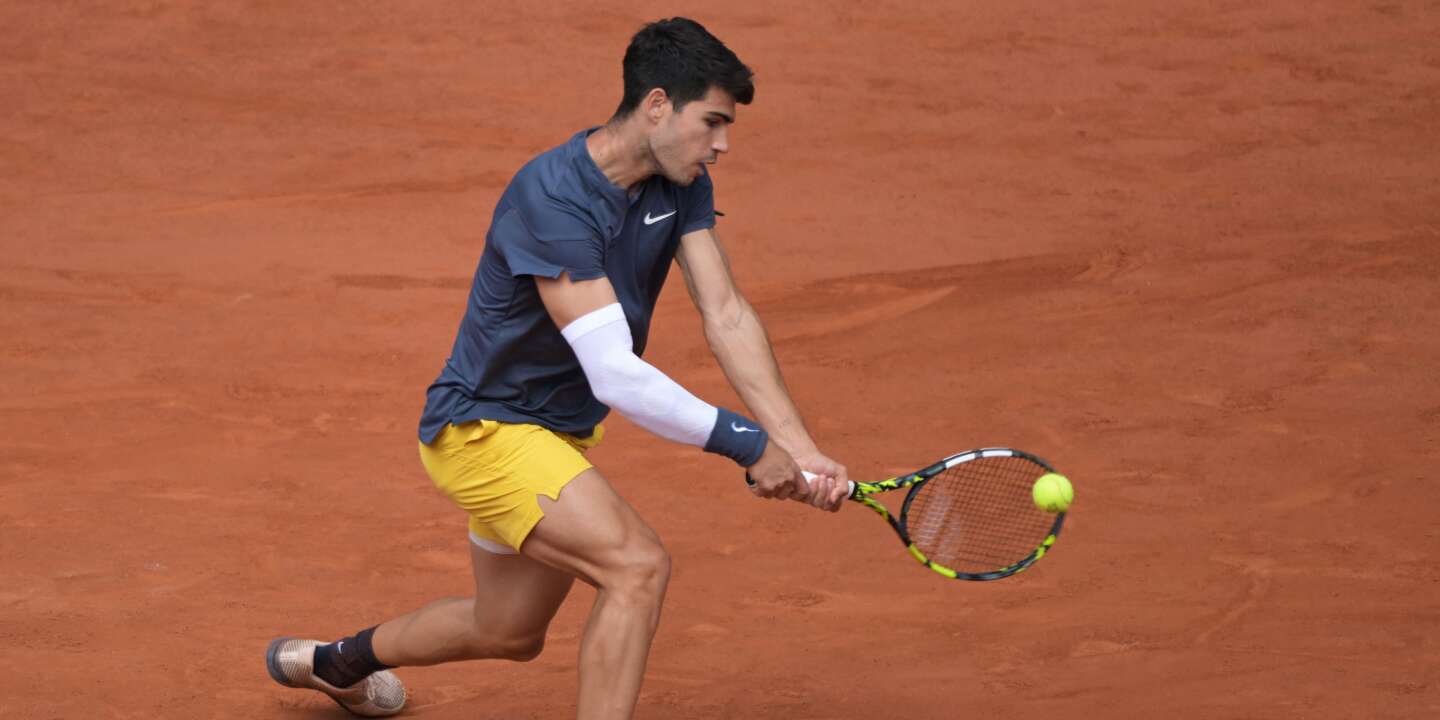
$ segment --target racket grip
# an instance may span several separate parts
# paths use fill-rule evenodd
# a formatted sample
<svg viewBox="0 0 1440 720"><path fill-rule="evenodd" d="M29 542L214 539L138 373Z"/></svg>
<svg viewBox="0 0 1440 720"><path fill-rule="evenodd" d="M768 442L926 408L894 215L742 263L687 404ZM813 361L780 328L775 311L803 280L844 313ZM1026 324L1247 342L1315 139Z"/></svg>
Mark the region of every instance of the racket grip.
<svg viewBox="0 0 1440 720"><path fill-rule="evenodd" d="M856 491L856 485L854 481L848 481L848 489L847 498L854 498ZM812 482L818 475L802 470L802 473L808 482Z"/></svg>
<svg viewBox="0 0 1440 720"><path fill-rule="evenodd" d="M856 494L856 483L853 481L848 481L848 489L847 498L854 498ZM818 475L802 470L802 473L808 482L812 482ZM745 478L747 485L753 487L756 483L747 471Z"/></svg>

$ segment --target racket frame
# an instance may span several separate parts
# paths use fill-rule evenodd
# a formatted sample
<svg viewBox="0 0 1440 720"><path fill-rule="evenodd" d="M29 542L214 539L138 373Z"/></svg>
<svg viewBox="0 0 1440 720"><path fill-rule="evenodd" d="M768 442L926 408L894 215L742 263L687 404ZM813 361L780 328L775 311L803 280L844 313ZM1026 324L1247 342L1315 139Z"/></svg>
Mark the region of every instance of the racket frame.
<svg viewBox="0 0 1440 720"><path fill-rule="evenodd" d="M961 464L984 458L999 457L1013 457L1033 462L1048 472L1056 472L1049 463L1035 455L1011 448L980 448L952 455L912 473L875 482L856 482L849 499L870 509L885 518L911 555L924 566L947 578L972 581L989 581L1001 579L1023 572L1044 556L1055 543L1064 523L1067 512L1057 512L1048 534L1029 555L1015 563L992 571L977 573L961 572L932 561L915 545L910 536L906 524L909 510L915 498L926 483L946 470ZM904 488L909 488L898 518L871 495Z"/></svg>

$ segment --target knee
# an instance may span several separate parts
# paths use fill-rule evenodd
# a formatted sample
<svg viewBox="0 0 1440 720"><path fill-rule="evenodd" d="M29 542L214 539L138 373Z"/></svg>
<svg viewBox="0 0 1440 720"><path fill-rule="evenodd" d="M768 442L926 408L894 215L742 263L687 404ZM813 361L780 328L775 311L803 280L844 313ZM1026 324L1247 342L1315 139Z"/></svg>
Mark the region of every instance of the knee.
<svg viewBox="0 0 1440 720"><path fill-rule="evenodd" d="M657 603L662 599L671 574L671 558L667 550L657 541L648 540L642 543L637 543L626 549L622 560L602 586L624 600L646 604Z"/></svg>
<svg viewBox="0 0 1440 720"><path fill-rule="evenodd" d="M544 634L532 636L524 636L500 639L491 643L485 654L486 657L521 662L527 662L538 658L544 649L545 641Z"/></svg>
<svg viewBox="0 0 1440 720"><path fill-rule="evenodd" d="M471 659L499 659L523 662L533 660L542 653L545 643L544 629L537 634L517 633L513 631L507 632L476 627L465 640L464 657Z"/></svg>

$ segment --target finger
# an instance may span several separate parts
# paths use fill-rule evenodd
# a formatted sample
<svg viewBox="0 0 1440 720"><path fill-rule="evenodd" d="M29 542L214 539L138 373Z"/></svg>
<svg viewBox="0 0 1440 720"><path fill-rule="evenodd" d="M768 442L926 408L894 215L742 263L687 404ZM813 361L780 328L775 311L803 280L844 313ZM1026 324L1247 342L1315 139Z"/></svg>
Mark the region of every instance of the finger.
<svg viewBox="0 0 1440 720"><path fill-rule="evenodd" d="M837 483L835 477L827 477L827 482L823 493L819 495L819 506L823 509L830 509L834 504Z"/></svg>
<svg viewBox="0 0 1440 720"><path fill-rule="evenodd" d="M809 492L807 499L807 504L815 507L817 498L822 494L824 487L824 483L823 478L812 481L807 481L807 489Z"/></svg>
<svg viewBox="0 0 1440 720"><path fill-rule="evenodd" d="M823 480L813 481L806 479L801 484L805 492L806 501L813 503L815 499L822 494L823 484Z"/></svg>
<svg viewBox="0 0 1440 720"><path fill-rule="evenodd" d="M813 488L813 493L810 504L818 509L826 509L830 503L830 499L833 494L834 488L834 482L832 478L826 476L817 481Z"/></svg>
<svg viewBox="0 0 1440 720"><path fill-rule="evenodd" d="M794 494L797 499L808 499L814 491L813 482L810 478L804 476L797 473L790 481L794 490Z"/></svg>
<svg viewBox="0 0 1440 720"><path fill-rule="evenodd" d="M795 483L796 489L796 494L795 499L802 502L809 503L814 493L814 480L807 476L802 476L804 480L799 480Z"/></svg>
<svg viewBox="0 0 1440 720"><path fill-rule="evenodd" d="M822 490L817 493L817 497L814 504L818 508L828 511L834 511L836 503L835 501L837 490L837 485L836 480L832 477L827 477Z"/></svg>
<svg viewBox="0 0 1440 720"><path fill-rule="evenodd" d="M809 504L813 495L813 490L809 483L801 482L795 487L794 492L791 498L796 501Z"/></svg>
<svg viewBox="0 0 1440 720"><path fill-rule="evenodd" d="M811 492L810 496L807 500L807 504L818 509L822 507L824 499L828 496L827 485L823 479L812 482L810 488Z"/></svg>
<svg viewBox="0 0 1440 720"><path fill-rule="evenodd" d="M800 499L808 496L809 488L808 483L804 482L800 475L798 473L787 476L783 483L789 499Z"/></svg>

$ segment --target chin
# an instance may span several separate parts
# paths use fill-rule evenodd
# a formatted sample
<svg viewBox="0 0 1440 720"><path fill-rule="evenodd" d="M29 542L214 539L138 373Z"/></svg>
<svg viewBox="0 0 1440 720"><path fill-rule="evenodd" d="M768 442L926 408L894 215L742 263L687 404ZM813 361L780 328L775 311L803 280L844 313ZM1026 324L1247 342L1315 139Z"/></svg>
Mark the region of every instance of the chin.
<svg viewBox="0 0 1440 720"><path fill-rule="evenodd" d="M663 175L672 183L681 187L687 187L695 182L700 173L678 175L675 173L667 172Z"/></svg>

